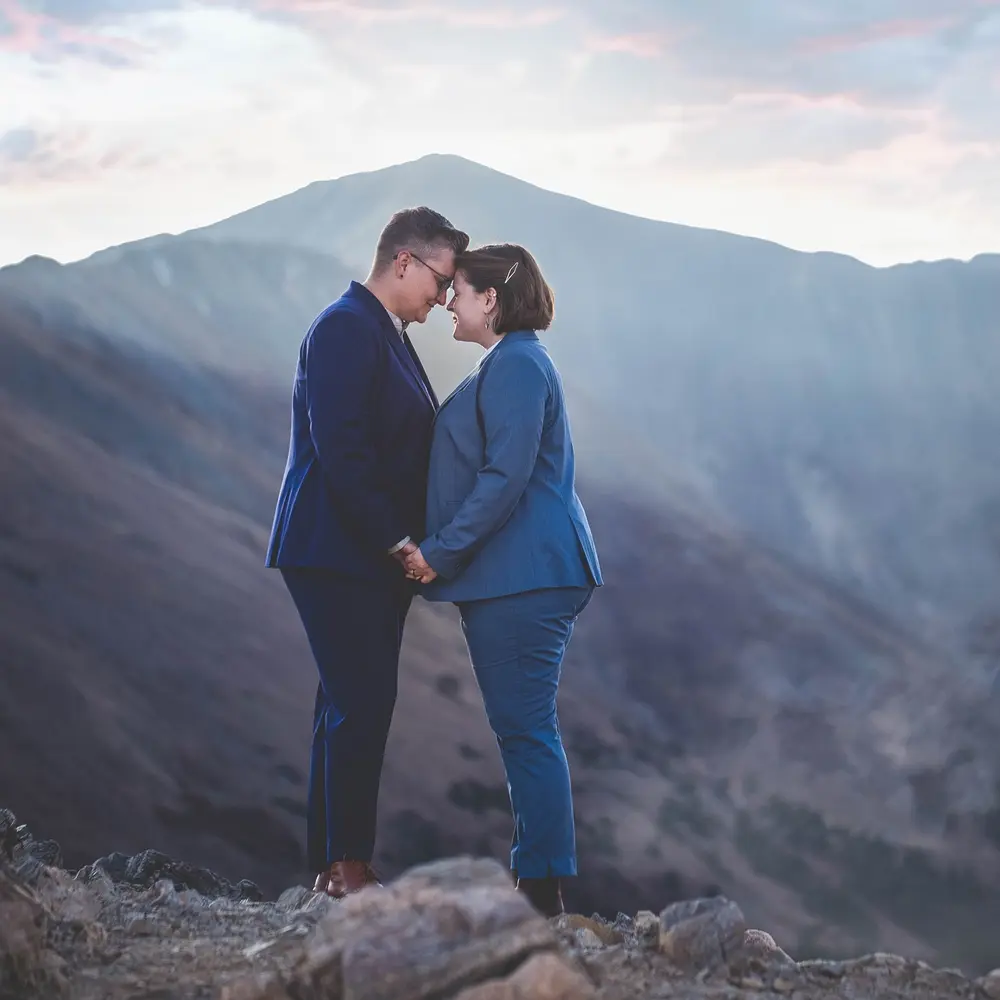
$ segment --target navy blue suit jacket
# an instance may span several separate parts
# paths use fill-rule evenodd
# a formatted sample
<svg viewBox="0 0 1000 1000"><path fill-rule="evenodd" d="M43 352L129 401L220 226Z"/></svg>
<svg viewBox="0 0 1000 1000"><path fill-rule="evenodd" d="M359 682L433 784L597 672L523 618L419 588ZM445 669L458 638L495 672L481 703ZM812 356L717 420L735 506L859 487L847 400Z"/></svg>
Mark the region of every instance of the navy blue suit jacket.
<svg viewBox="0 0 1000 1000"><path fill-rule="evenodd" d="M347 291L317 317L301 344L293 392L289 454L277 502L266 562L271 567L322 567L350 576L375 580L404 580L401 567L386 552L408 534L416 541L422 536L425 518L426 478L431 430L438 402L413 346L399 335L383 305L362 285L353 281Z"/></svg>
<svg viewBox="0 0 1000 1000"><path fill-rule="evenodd" d="M492 598L543 588L602 585L601 570L587 517L575 490L575 458L561 379L547 351L533 331L508 332L484 357L471 375L444 401L435 419L428 480L427 537L420 544L422 556L440 576L420 591L427 600L459 602ZM477 397L482 426L477 418Z"/></svg>

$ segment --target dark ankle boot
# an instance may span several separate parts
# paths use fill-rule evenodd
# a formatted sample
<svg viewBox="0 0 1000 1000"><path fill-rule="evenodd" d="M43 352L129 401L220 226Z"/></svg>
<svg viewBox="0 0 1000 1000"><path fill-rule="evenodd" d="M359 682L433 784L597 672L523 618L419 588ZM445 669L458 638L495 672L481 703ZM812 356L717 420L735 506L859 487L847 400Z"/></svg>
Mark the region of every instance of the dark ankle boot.
<svg viewBox="0 0 1000 1000"><path fill-rule="evenodd" d="M539 878L518 878L516 885L516 890L522 892L537 911L547 917L555 917L565 912L561 892L561 883L559 877L549 877Z"/></svg>

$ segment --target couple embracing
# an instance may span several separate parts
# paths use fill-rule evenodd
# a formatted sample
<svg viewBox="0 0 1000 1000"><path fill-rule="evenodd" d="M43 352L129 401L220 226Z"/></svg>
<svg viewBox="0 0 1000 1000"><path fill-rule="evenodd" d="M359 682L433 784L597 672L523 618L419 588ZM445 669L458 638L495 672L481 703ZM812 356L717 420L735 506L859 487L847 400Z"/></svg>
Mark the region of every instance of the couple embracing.
<svg viewBox="0 0 1000 1000"><path fill-rule="evenodd" d="M314 889L338 898L380 884L372 868L380 774L397 691L398 661L405 619L414 595L457 604L475 676L505 767L514 824L511 863L516 886L545 915L562 912L561 880L576 874L575 832L569 771L557 721L556 698L562 660L577 618L602 580L591 532L574 486L574 453L559 374L538 336L553 320L553 296L530 252L512 243L468 249L469 238L436 211L423 207L396 212L381 233L370 274L321 313L301 343L294 385L290 449L275 514L266 564L279 569L304 626L319 673L313 729L307 823L308 863L317 874ZM485 351L475 368L441 405L406 331L409 323L423 323L435 305L446 305L453 317L455 340L479 344Z"/></svg>

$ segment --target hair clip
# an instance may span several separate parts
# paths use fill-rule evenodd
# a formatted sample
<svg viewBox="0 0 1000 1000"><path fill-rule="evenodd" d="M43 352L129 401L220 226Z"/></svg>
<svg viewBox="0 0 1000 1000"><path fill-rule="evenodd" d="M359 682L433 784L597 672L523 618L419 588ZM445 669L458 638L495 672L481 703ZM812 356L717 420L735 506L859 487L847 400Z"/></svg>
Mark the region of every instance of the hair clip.
<svg viewBox="0 0 1000 1000"><path fill-rule="evenodd" d="M505 284L509 283L509 282L515 273L518 267L519 262L515 261L508 273L505 280Z"/></svg>

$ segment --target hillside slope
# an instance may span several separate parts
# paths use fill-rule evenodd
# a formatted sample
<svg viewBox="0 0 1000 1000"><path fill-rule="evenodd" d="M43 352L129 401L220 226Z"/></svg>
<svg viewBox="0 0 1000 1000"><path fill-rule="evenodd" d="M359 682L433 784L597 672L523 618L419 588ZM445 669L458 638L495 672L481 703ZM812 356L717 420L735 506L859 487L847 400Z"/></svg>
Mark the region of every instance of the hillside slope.
<svg viewBox="0 0 1000 1000"><path fill-rule="evenodd" d="M609 582L580 623L566 666L561 711L574 773L582 873L570 896L578 910L633 911L714 886L755 900L754 919L807 953L889 947L980 967L996 959L993 939L977 930L995 918L994 788L988 779L976 784L984 761L995 762L996 730L977 690L953 684L953 666L861 602L738 535L680 509L650 507L582 480L580 487L594 524ZM130 853L152 846L275 890L302 873L301 816L313 667L291 603L261 560L287 433L287 393L131 346L88 327L47 323L17 303L0 303L0 464L5 496L0 515L0 701L3 708L0 783L20 816L78 851L77 864L113 848ZM452 611L417 602L406 636L400 696L385 773L379 861L390 873L427 858L468 851L504 858L510 833L503 779Z"/></svg>

